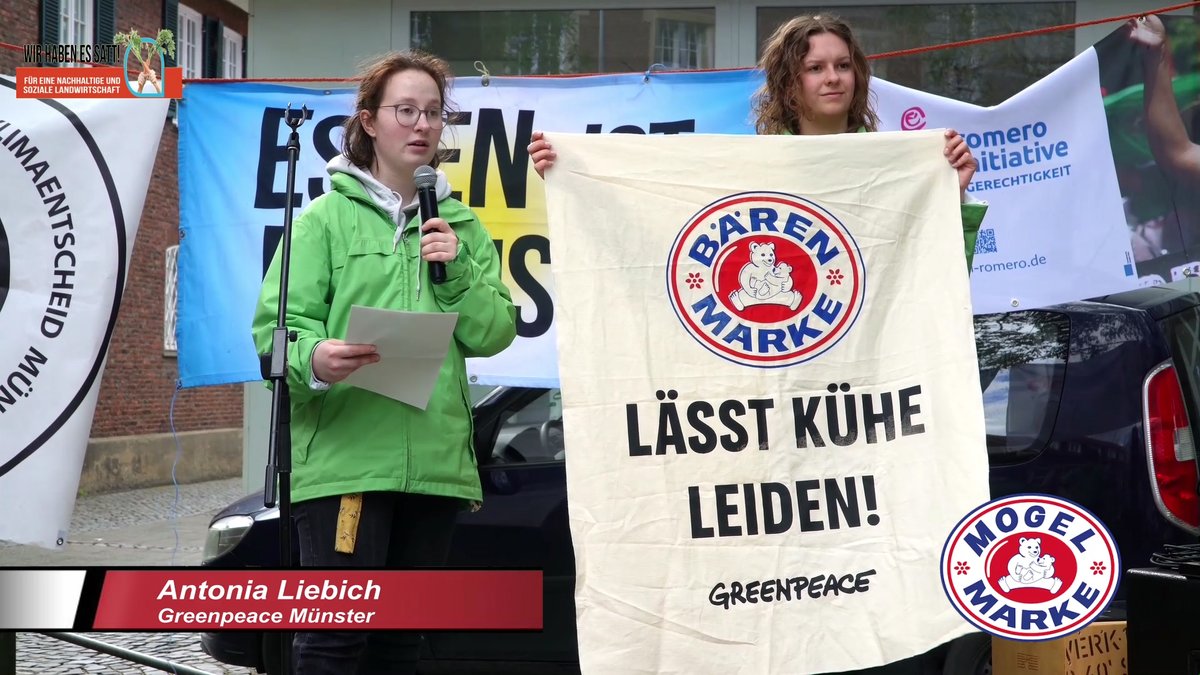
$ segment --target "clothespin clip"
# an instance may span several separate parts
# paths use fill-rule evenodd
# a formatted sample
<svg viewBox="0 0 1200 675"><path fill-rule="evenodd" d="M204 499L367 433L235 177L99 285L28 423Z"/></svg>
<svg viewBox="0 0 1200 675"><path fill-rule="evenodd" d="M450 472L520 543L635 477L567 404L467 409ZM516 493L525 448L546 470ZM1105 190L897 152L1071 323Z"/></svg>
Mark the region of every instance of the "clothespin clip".
<svg viewBox="0 0 1200 675"><path fill-rule="evenodd" d="M489 86L490 82L490 74L484 63L477 59L473 64L475 68L481 75L481 85L485 87Z"/></svg>

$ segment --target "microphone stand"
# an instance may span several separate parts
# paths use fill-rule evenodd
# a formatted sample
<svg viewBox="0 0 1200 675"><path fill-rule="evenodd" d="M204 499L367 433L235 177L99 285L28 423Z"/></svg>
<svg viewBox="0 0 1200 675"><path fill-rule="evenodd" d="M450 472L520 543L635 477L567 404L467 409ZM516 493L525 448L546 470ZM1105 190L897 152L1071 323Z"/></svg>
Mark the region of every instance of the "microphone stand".
<svg viewBox="0 0 1200 675"><path fill-rule="evenodd" d="M292 130L286 146L288 159L280 276L277 324L272 334L272 347L267 377L273 384L270 436L264 488L264 505L269 508L276 504L276 483L278 483L280 566L290 570L297 566L293 556L292 536L291 488L292 457L290 427L290 397L287 382L287 343L297 341L297 333L286 328L288 288L292 231L292 216L296 166L300 148L298 129L309 115L306 106L294 115L289 103L284 113L284 121ZM292 673L292 631L280 633L280 670L285 675Z"/></svg>

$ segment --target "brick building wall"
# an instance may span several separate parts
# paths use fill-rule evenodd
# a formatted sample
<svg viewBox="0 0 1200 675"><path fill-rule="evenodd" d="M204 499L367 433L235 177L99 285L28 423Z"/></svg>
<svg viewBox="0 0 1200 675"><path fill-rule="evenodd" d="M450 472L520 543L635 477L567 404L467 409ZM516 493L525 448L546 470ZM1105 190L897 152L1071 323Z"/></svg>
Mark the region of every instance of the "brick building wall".
<svg viewBox="0 0 1200 675"><path fill-rule="evenodd" d="M39 3L33 0L18 0L14 2L0 2L0 42L18 46L38 42ZM0 47L0 73L14 75L16 66L23 65L23 56L22 52Z"/></svg>
<svg viewBox="0 0 1200 675"><path fill-rule="evenodd" d="M165 249L178 243L179 207L177 164L178 130L170 119L164 125L155 166L134 245L125 289L108 355L91 434L93 438L170 432L170 406L178 375L176 356L164 354ZM181 390L175 403L174 422L176 431L240 428L242 423L242 388L241 384ZM0 42L21 45L39 42L40 1L34 0L0 2ZM116 24L118 32L136 28L142 36L154 36L164 25L162 0L116 0ZM0 47L0 73L12 75L16 66L23 64L23 53ZM217 0L208 0L206 6L219 5L246 24L245 13Z"/></svg>

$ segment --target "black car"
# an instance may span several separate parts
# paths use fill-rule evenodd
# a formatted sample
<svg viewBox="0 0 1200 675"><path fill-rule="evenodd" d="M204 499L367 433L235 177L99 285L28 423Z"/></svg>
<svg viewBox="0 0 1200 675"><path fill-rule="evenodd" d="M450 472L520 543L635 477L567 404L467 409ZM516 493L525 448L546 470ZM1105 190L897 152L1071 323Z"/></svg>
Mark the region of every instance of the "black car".
<svg viewBox="0 0 1200 675"><path fill-rule="evenodd" d="M975 316L975 334L986 420L992 497L1031 492L1056 495L1079 503L1100 518L1116 537L1124 567L1141 567L1166 543L1194 543L1200 530L1196 460L1189 420L1200 417L1200 295L1159 286L1042 309ZM465 567L536 568L544 571L544 631L537 633L433 633L427 636L422 672L578 672L573 593L575 570L568 521L559 391L499 386L475 402L476 440L486 508L459 516L448 565ZM229 568L278 566L277 509L264 509L260 494L233 503L212 520L203 564ZM886 672L967 674L990 672L990 638L975 633ZM271 671L278 651L276 634L233 632L203 634L203 649L219 661ZM1125 599L1120 591L1103 619L1124 619Z"/></svg>

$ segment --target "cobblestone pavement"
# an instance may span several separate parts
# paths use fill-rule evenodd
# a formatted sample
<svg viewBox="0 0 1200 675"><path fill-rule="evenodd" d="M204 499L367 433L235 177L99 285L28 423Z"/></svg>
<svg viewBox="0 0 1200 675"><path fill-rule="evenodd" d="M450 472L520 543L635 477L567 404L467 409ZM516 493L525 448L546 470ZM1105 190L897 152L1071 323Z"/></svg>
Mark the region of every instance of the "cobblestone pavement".
<svg viewBox="0 0 1200 675"><path fill-rule="evenodd" d="M243 495L241 478L179 486L177 499L174 485L77 499L68 542L60 551L0 542L0 566L118 566L199 565L208 522L217 511ZM139 675L164 672L37 633L19 633L17 637L16 672L31 675ZM201 651L198 633L88 633L86 637L211 673L249 675L255 670L222 665Z"/></svg>
<svg viewBox="0 0 1200 675"><path fill-rule="evenodd" d="M33 633L19 633L17 640L17 663L16 672L20 675L140 675L165 672L157 668L141 665L41 634ZM220 664L201 651L198 634L168 633L88 633L87 637L209 673L245 675L256 673L254 669L242 668Z"/></svg>

